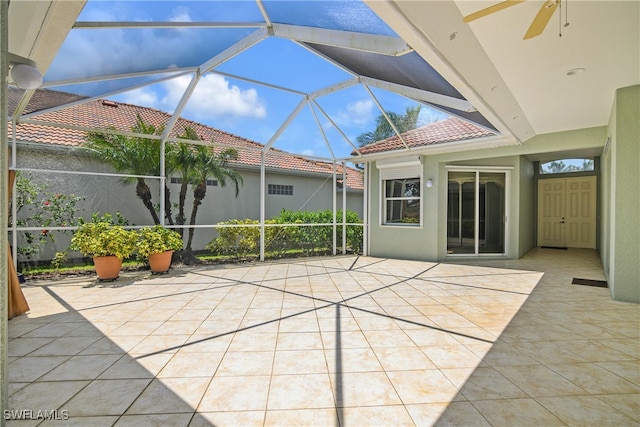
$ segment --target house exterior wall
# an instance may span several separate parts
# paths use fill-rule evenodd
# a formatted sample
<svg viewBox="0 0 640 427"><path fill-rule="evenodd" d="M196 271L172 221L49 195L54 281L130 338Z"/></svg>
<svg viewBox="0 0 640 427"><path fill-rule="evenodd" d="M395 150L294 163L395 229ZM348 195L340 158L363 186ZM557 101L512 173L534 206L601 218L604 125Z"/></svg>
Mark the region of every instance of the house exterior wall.
<svg viewBox="0 0 640 427"><path fill-rule="evenodd" d="M136 194L135 181L125 185L121 178L89 175L73 175L61 173L32 173L32 179L47 184L47 191L53 193L75 194L84 198L78 205L77 215L89 219L94 212L114 214L118 212L134 226L153 226L153 219ZM260 219L260 170L238 169L244 180L236 199L234 183L227 183L227 187L217 186L207 186L207 193L198 210L197 224L210 225L233 219ZM266 184L293 185L293 195L266 195L265 210L267 218L277 216L283 209L294 210L330 210L333 206L331 175L319 177L300 174L266 172ZM17 164L19 168L27 168L82 172L114 173L109 166L80 151L65 147L45 146L41 144L19 144L17 152ZM64 250L69 244L70 233L53 232L57 240L30 260L35 261L52 259L56 251ZM218 235L212 228L197 228L194 234L193 249L202 250L210 240ZM363 193L359 191L347 191L347 208L356 212L362 218L363 206ZM154 205L160 205L160 187L158 179L147 179ZM190 185L185 204L187 223L193 207L193 192ZM180 187L178 183L169 183L172 204L177 203ZM342 190L338 190L336 201L337 209L342 209ZM173 217L178 213L177 207L172 206Z"/></svg>
<svg viewBox="0 0 640 427"><path fill-rule="evenodd" d="M447 166L468 166L509 168L509 188L507 196L508 212L506 231L506 251L504 257L516 259L524 255L536 245L536 200L537 196L534 165L526 156L544 153L562 153L583 149L601 149L606 139L606 127L598 127L538 135L519 145L444 154L422 156L424 181L429 178L433 179L435 185L431 188L426 188L423 181L423 221L421 227L394 226L382 226L380 220L380 176L374 160L368 163L370 175L369 185L370 201L369 249L372 256L376 256L433 261L447 260L446 231L447 203ZM464 258L456 255L457 260Z"/></svg>
<svg viewBox="0 0 640 427"><path fill-rule="evenodd" d="M640 124L637 119L640 115L640 85L617 90L608 130L609 143L603 159L603 217L606 221L601 228L602 233L601 240L607 248L601 254L612 297L617 300L635 302L640 302L640 222L637 217L640 210L640 174L637 169L640 162Z"/></svg>

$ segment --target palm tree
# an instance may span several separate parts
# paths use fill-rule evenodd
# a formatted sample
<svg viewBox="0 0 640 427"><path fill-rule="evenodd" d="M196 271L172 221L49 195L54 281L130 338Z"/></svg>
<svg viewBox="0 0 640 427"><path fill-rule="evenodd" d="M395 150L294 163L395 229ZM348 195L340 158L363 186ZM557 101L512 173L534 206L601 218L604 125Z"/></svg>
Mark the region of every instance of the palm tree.
<svg viewBox="0 0 640 427"><path fill-rule="evenodd" d="M376 119L376 127L374 131L366 132L357 137L356 141L360 147L379 141L386 139L395 135L395 131L385 116L381 113ZM399 132L402 133L416 128L418 119L421 109L420 105L406 108L405 114L400 114L393 112L386 112L386 114Z"/></svg>
<svg viewBox="0 0 640 427"><path fill-rule="evenodd" d="M167 147L167 170L173 172L178 172L182 180L179 194L178 213L175 221L177 225L184 225L186 222L185 209L185 202L189 184L194 182L194 177L197 160L196 155L196 151L193 146L186 143L179 143ZM196 131L187 126L179 137L183 139L200 140ZM178 231L182 238L184 230L181 227Z"/></svg>
<svg viewBox="0 0 640 427"><path fill-rule="evenodd" d="M155 176L159 175L160 155L160 141L156 139L120 135L98 132L88 132L84 148L95 154L97 158L111 165L117 172L135 175L148 175ZM152 201L152 192L143 177L122 179L125 184L136 182L136 193L150 213L155 224L159 224L160 220ZM163 129L145 123L140 115L136 115L136 124L131 128L132 133L152 135L160 135Z"/></svg>
<svg viewBox="0 0 640 427"><path fill-rule="evenodd" d="M211 147L199 146L194 147L195 154L194 178L193 205L189 225L195 225L198 209L206 195L207 180L210 178L215 178L221 187L225 187L228 179L235 185L235 197L238 197L240 185L243 183L242 177L239 173L228 167L230 161L237 160L238 156L237 150L233 149L225 149L217 153L215 149ZM189 235L187 244L184 250L191 252L194 228L189 228Z"/></svg>

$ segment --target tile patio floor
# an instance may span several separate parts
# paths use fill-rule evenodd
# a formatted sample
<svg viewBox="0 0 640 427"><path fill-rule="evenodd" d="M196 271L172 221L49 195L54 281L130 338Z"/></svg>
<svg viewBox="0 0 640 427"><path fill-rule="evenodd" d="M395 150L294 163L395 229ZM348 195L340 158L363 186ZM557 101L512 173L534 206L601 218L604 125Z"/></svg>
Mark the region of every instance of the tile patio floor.
<svg viewBox="0 0 640 427"><path fill-rule="evenodd" d="M611 301L608 289L570 284L573 277L603 279L601 266L594 251L537 249L519 261L490 261L461 264L416 262L360 257L317 258L268 263L195 268L158 276L123 277L111 285L82 279L30 284L24 290L33 311L9 322L10 409L67 410L69 421L10 421L8 425L146 426L305 425L341 426L462 425L484 426L545 425L640 425L640 305Z"/></svg>

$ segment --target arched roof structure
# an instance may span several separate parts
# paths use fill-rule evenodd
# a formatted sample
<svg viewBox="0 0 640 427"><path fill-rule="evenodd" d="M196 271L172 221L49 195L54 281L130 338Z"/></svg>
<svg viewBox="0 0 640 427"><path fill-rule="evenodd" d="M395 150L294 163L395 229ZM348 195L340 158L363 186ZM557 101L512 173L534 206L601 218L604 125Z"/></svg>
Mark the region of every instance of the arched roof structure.
<svg viewBox="0 0 640 427"><path fill-rule="evenodd" d="M358 135L375 127L374 117L419 105L437 117L456 116L497 134L495 127L445 79L361 1L296 2L257 0L237 2L214 1L198 2L86 2L45 73L42 87L71 94L44 105L39 104L32 91L25 91L15 109L9 111L10 119L17 123L39 123L39 117L46 113L105 98L126 101L172 113L161 139L167 140L181 116L263 143L265 150L274 147L324 160L357 159L361 154L355 140ZM398 135L401 144L409 148L402 136Z"/></svg>

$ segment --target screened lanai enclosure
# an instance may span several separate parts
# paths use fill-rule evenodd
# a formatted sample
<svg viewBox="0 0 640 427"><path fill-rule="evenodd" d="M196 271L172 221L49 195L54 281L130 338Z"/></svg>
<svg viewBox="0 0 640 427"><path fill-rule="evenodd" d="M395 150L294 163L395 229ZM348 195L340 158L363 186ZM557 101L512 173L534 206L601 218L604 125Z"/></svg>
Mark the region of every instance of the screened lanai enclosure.
<svg viewBox="0 0 640 427"><path fill-rule="evenodd" d="M332 252L367 252L367 171L362 167L360 147L364 140L374 141L376 126L388 127L391 136L402 134L393 118L417 111L416 126L454 115L494 132L493 126L455 89L361 1L259 1L51 2L52 14L70 23L70 31L53 32L45 41L56 54L36 66L44 72L40 88L22 88L10 78L9 105L10 167L45 196L34 203L65 203L74 205L75 213L66 212L68 219L42 225L43 216L29 212L19 191L14 193L11 216L13 256L25 259L51 258L67 241L75 216L89 218L94 212L122 215L126 225L133 228L158 223L192 234L194 248L203 249L225 227L238 226L235 220L260 230L260 259L264 259L270 220L283 211L331 211L318 226L331 236ZM212 147L216 155L235 150L227 166L241 177L236 196L233 179L207 175L204 200L190 190L181 195L183 177L179 156L167 157L186 145ZM91 135L129 139L146 148L143 164L127 168L106 162L85 146ZM39 254L17 252L25 243L45 235L57 241ZM10 16L38 15L30 2L11 2ZM360 229L361 244L348 243L348 227ZM141 200L140 188L147 188L148 200ZM10 34L20 33L9 20ZM19 50L12 57L29 56Z"/></svg>

